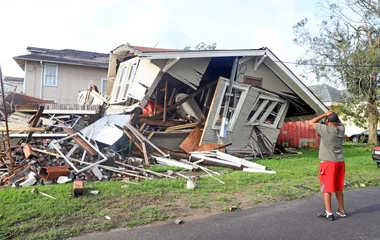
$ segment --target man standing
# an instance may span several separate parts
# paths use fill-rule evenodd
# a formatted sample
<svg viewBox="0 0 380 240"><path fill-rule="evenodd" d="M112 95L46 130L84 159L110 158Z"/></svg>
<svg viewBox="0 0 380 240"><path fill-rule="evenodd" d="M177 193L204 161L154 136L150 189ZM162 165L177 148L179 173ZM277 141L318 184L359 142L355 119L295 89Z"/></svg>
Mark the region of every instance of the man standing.
<svg viewBox="0 0 380 240"><path fill-rule="evenodd" d="M345 170L345 166L343 149L343 145L345 133L345 128L341 123L336 113L332 111L325 112L326 113L316 117L309 122L310 126L315 129L321 137L319 151L319 159L321 160L319 168L319 176L322 195L325 208L325 212L317 215L333 222L334 216L332 212L331 203L331 196L334 191L339 207L336 214L342 218L346 218L346 214L344 206L344 198L343 193ZM325 123L318 123L324 118L326 118Z"/></svg>

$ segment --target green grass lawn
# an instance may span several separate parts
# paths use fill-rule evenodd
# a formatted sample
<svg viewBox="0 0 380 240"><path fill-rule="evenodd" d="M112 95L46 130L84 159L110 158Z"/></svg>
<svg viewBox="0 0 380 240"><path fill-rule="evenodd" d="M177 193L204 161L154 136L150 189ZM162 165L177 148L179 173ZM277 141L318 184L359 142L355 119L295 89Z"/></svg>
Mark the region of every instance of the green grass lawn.
<svg viewBox="0 0 380 240"><path fill-rule="evenodd" d="M210 177L202 178L196 182L201 186L193 190L186 189L186 179L167 179L145 180L140 182L136 185L113 181L85 183L86 190L100 190L99 195L93 195L86 193L82 198L72 198L72 184L35 186L41 191L57 198L51 199L41 195L31 193L32 187L20 188L9 188L0 190L0 239L12 238L17 239L61 239L87 232L104 231L114 228L129 227L180 217L199 215L224 211L231 205L245 208L282 201L311 197L319 193L317 150L305 150L303 154L285 158L276 158L254 161L278 172L274 174L249 173L222 168L212 168L224 174L217 177L226 183L222 185ZM345 148L347 190L367 186L378 186L380 181L380 170L372 160L371 155L372 150L361 144L354 144L346 143ZM154 170L164 171L170 168L166 167ZM128 185L128 188L121 188L122 185Z"/></svg>

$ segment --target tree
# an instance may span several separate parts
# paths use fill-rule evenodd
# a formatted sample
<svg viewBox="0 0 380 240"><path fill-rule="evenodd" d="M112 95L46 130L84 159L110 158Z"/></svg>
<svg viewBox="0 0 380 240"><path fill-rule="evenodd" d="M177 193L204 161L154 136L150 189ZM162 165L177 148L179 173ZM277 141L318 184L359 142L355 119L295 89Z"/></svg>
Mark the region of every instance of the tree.
<svg viewBox="0 0 380 240"><path fill-rule="evenodd" d="M196 50L215 50L217 45L216 43L206 44L205 42L201 42L197 44L194 48ZM191 50L191 47L189 46L187 46L183 49L186 50Z"/></svg>
<svg viewBox="0 0 380 240"><path fill-rule="evenodd" d="M367 121L369 133L369 138L368 143L372 145L378 145L377 135L378 111L379 102L377 99L377 84L379 83L380 61L380 0L337 0L334 4L328 0L319 0L318 5L325 14L321 23L318 27L320 32L314 34L312 30L308 29L308 20L304 19L297 23L293 28L295 36L294 41L297 45L304 47L306 51L304 56L298 60L298 64L314 75L318 81L328 81L345 86L349 92L346 97L346 103L340 108L346 117L356 123L363 125L363 118Z"/></svg>

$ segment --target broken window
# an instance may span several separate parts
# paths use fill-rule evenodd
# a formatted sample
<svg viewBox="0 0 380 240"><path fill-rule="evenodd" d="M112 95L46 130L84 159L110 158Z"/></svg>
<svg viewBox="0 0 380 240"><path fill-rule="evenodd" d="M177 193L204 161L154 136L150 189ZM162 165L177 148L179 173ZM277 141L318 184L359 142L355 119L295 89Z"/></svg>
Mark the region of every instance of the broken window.
<svg viewBox="0 0 380 240"><path fill-rule="evenodd" d="M127 81L126 82L126 86L124 91L123 98L125 100L127 99L129 90L131 85L132 85L132 81L135 75L135 74L137 67L137 63L135 63L137 62L133 63L131 67L129 68L129 72Z"/></svg>
<svg viewBox="0 0 380 240"><path fill-rule="evenodd" d="M227 126L229 131L232 131L233 128L241 109L245 99L248 91L248 87L237 86L233 86L229 103L226 117L228 120ZM223 93L223 97L221 97L221 101L219 102L219 106L217 111L217 115L215 116L213 125L212 129L220 129L221 127L223 115L224 113L227 96L228 84L226 84Z"/></svg>
<svg viewBox="0 0 380 240"><path fill-rule="evenodd" d="M127 99L128 97L128 92L134 78L137 67L137 62L138 61L135 60L131 61L127 61L120 64L119 70L120 74L118 73L117 77L116 82L117 83L113 91L113 102L120 102Z"/></svg>
<svg viewBox="0 0 380 240"><path fill-rule="evenodd" d="M254 125L263 125L270 126L275 128L277 127L282 115L284 114L285 109L287 105L287 102L281 99L267 96L260 96L254 105L252 109L247 118L247 123Z"/></svg>
<svg viewBox="0 0 380 240"><path fill-rule="evenodd" d="M105 96L106 95L107 83L107 78L102 78L101 81L101 95Z"/></svg>
<svg viewBox="0 0 380 240"><path fill-rule="evenodd" d="M127 71L127 68L123 67L125 68L122 68L122 71L120 77L118 78L117 85L116 93L115 97L115 101L117 101L119 97L120 91L121 93L122 83Z"/></svg>

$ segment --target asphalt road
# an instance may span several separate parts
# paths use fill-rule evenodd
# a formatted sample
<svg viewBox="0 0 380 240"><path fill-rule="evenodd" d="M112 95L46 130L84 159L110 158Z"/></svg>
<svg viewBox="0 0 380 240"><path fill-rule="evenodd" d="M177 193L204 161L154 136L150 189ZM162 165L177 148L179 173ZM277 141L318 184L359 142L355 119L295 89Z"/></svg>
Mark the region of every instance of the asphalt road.
<svg viewBox="0 0 380 240"><path fill-rule="evenodd" d="M213 239L224 240L237 239L241 240L264 239L364 239L380 239L380 187L373 187L354 190L345 192L345 198L348 217L344 219L336 217L335 221L330 221L323 219L317 217L317 213L323 210L322 201L322 197L315 197L308 199L278 203L263 207L256 207L236 212L226 212L203 218L188 220L184 219L185 223L177 225L172 221L164 223L135 228L114 230L109 232L87 234L76 238L71 238L71 240L93 239L98 240L102 239L155 240L162 240ZM335 198L333 204L333 209L338 208Z"/></svg>

